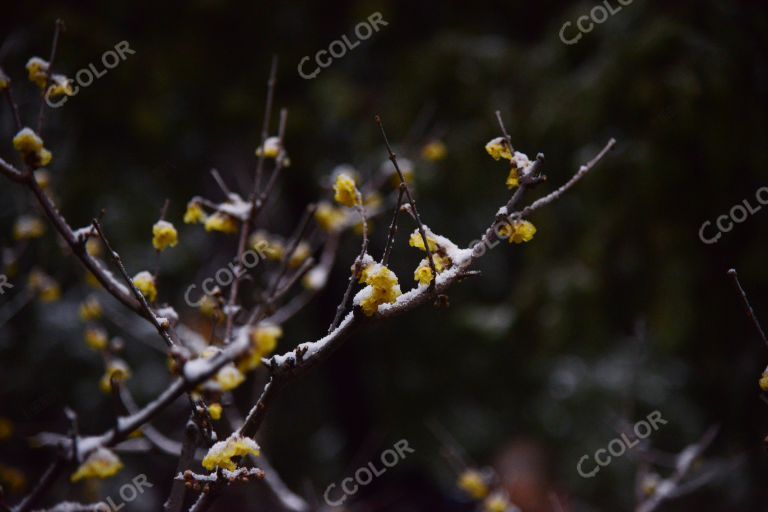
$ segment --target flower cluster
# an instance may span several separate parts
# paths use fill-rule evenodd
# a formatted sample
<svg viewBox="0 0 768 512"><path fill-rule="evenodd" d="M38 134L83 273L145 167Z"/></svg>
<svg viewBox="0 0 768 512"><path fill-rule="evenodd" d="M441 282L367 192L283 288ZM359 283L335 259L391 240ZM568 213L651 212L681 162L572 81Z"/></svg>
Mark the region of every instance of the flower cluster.
<svg viewBox="0 0 768 512"><path fill-rule="evenodd" d="M524 242L530 242L536 233L536 226L535 226L526 220L517 219L510 222L499 226L496 231L501 238L505 238L509 244L513 243L520 244Z"/></svg>
<svg viewBox="0 0 768 512"><path fill-rule="evenodd" d="M431 253L435 271L439 274L450 268L453 263L446 253L446 248L441 246L433 235L427 232L427 243ZM414 280L421 285L429 285L434 278L428 259L424 258L419 264L414 273ZM411 235L409 239L409 245L425 252L426 250L423 237L417 228Z"/></svg>
<svg viewBox="0 0 768 512"><path fill-rule="evenodd" d="M359 305L366 316L371 316L378 311L378 306L382 304L393 303L401 294L397 276L387 267L378 263L373 263L369 256L363 263L363 268L360 275L359 282L368 285L355 296L354 301L355 305Z"/></svg>
<svg viewBox="0 0 768 512"><path fill-rule="evenodd" d="M498 137L488 142L485 147L488 154L495 160L505 159L509 161L511 165L506 184L509 189L513 189L519 186L521 175L526 175L530 173L533 164L526 154L513 149L504 137Z"/></svg>
<svg viewBox="0 0 768 512"><path fill-rule="evenodd" d="M533 224L526 220L517 219L502 225L496 230L500 238L507 239L508 243L522 243L530 241L534 236L537 230Z"/></svg>
<svg viewBox="0 0 768 512"><path fill-rule="evenodd" d="M28 164L34 167L41 167L49 164L52 158L52 153L43 146L43 141L38 134L34 132L31 128L25 127L20 130L13 138L13 145L15 149L21 153Z"/></svg>
<svg viewBox="0 0 768 512"><path fill-rule="evenodd" d="M240 457L250 455L259 456L260 449L256 442L250 438L241 436L235 433L223 441L220 441L214 444L209 450L202 462L203 467L209 470L216 468L224 469L232 471L236 470L237 465L232 459L235 457Z"/></svg>

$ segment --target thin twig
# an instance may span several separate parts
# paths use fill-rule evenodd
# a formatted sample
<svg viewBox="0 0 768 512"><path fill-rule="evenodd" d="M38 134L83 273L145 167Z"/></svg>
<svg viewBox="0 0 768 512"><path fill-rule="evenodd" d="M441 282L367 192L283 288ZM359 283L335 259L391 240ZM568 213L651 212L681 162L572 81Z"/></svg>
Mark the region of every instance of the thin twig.
<svg viewBox="0 0 768 512"><path fill-rule="evenodd" d="M742 286L738 278L738 275L736 270L732 268L727 273L731 276L743 302L747 316L751 319L764 343L768 346L768 341L761 325Z"/></svg>
<svg viewBox="0 0 768 512"><path fill-rule="evenodd" d="M212 176L217 183L220 188L224 193L227 198L230 198L231 192L222 178L217 169L213 168L210 171Z"/></svg>
<svg viewBox="0 0 768 512"><path fill-rule="evenodd" d="M346 309L346 305L348 301L355 282L359 279L360 273L362 269L362 262L367 252L368 245L367 222L365 210L362 200L362 196L360 192L356 190L358 201L357 209L363 225L363 238L361 246L361 250L355 261L354 267L349 278L345 292L341 301L337 307L334 318L328 329L328 333L332 332L340 322L343 313Z"/></svg>
<svg viewBox="0 0 768 512"><path fill-rule="evenodd" d="M260 143L259 147L261 149L255 174L253 192L252 196L255 198L260 194L261 181L265 156L265 143L268 136L269 122L273 105L274 93L276 82L277 67L278 61L277 55L273 55L267 87L267 91L264 114L260 137Z"/></svg>
<svg viewBox="0 0 768 512"><path fill-rule="evenodd" d="M271 176L267 187L259 200L255 200L255 195L251 202L251 208L250 213L243 223L238 244L237 256L238 266L242 261L250 230L257 217L259 211L265 202L266 196L269 194L282 167L284 154L283 155L282 145L287 119L287 110L282 108L281 112L278 139L279 150L276 167ZM227 317L224 340L228 344L234 326L235 308L240 281L242 273L236 272L232 283L225 313Z"/></svg>
<svg viewBox="0 0 768 512"><path fill-rule="evenodd" d="M13 84L9 83L7 88L4 90L4 94L11 109L17 132L21 130L23 127L19 111L18 105L13 96L12 89L12 85Z"/></svg>
<svg viewBox="0 0 768 512"><path fill-rule="evenodd" d="M400 183L405 185L405 194L412 209L422 238L431 272L433 277L429 285L429 292L434 295L435 293L435 285L437 273L431 250L429 246L427 235L414 200L411 194L406 181L397 161L397 157L393 151L386 135L380 115L376 115L375 119L380 129L390 158L400 179Z"/></svg>
<svg viewBox="0 0 768 512"><path fill-rule="evenodd" d="M581 166L578 172L567 182L556 190L545 196L535 201L530 205L524 208L517 216L521 217L525 217L534 211L548 205L557 199L572 187L589 172L613 149L616 144L616 140L611 138L601 151L591 160L586 164Z"/></svg>
<svg viewBox="0 0 768 512"><path fill-rule="evenodd" d="M382 265L387 266L397 230L397 223L403 198L404 197L405 187L404 183L401 183L399 187L398 197L389 229L388 236L381 261Z"/></svg>
<svg viewBox="0 0 768 512"><path fill-rule="evenodd" d="M57 19L55 22L54 34L52 43L50 57L48 61L48 67L46 71L46 76L45 85L42 92L40 100L37 128L37 132L42 138L42 133L45 114L46 100L53 68L55 61L56 54L60 33L64 27L63 20Z"/></svg>
<svg viewBox="0 0 768 512"><path fill-rule="evenodd" d="M110 255L117 266L128 285L135 298L141 305L146 317L148 317L168 346L171 347L175 345L168 332L166 326L163 326L155 315L144 296L135 285L126 270L118 253L113 250L105 235L101 226L98 220L94 218L92 222L97 234L102 241L107 251Z"/></svg>
<svg viewBox="0 0 768 512"><path fill-rule="evenodd" d="M17 506L13 508L13 512L26 512L32 508L48 489L56 480L64 468L64 463L60 458L56 458L48 467L31 493L24 498Z"/></svg>

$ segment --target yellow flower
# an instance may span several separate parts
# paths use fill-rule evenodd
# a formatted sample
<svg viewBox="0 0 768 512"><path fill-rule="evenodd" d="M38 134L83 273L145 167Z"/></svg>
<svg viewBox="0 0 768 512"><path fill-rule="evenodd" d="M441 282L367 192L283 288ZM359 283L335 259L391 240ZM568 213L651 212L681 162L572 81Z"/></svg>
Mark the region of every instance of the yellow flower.
<svg viewBox="0 0 768 512"><path fill-rule="evenodd" d="M52 155L50 151L43 147L41 150L34 154L34 164L37 166L45 166L50 163L52 159Z"/></svg>
<svg viewBox="0 0 768 512"><path fill-rule="evenodd" d="M16 134L13 139L13 145L16 150L26 155L36 153L43 149L43 141L31 128L25 127Z"/></svg>
<svg viewBox="0 0 768 512"><path fill-rule="evenodd" d="M334 207L329 202L320 202L314 214L314 217L319 227L326 232L336 231L342 227L345 219L345 214L340 210Z"/></svg>
<svg viewBox="0 0 768 512"><path fill-rule="evenodd" d="M47 149L43 147L43 141L32 129L25 127L16 134L13 139L13 144L14 148L23 154L27 161L35 166L44 166L51 162L52 154Z"/></svg>
<svg viewBox="0 0 768 512"><path fill-rule="evenodd" d="M428 263L427 257L422 260L414 273L414 278L419 284L428 285L433 279L432 271ZM438 274L442 273L445 269L449 268L452 263L449 257L433 254L433 260L435 269Z"/></svg>
<svg viewBox="0 0 768 512"><path fill-rule="evenodd" d="M260 454L259 447L253 439L233 433L227 440L216 442L209 450L202 462L203 467L209 470L213 470L216 468L226 469L232 471L236 470L236 464L232 460L233 457L241 457L250 455L257 456Z"/></svg>
<svg viewBox="0 0 768 512"><path fill-rule="evenodd" d="M16 240L27 240L41 237L45 231L45 224L38 218L33 216L23 215L18 218L15 223L13 229L13 238Z"/></svg>
<svg viewBox="0 0 768 512"><path fill-rule="evenodd" d="M223 311L221 310L219 302L213 297L209 295L204 295L201 300L199 307L199 311L206 317L211 318L217 322L221 322L224 318Z"/></svg>
<svg viewBox="0 0 768 512"><path fill-rule="evenodd" d="M654 473L650 473L645 475L641 481L640 486L641 491L645 496L649 497L655 494L661 481L660 476Z"/></svg>
<svg viewBox="0 0 768 512"><path fill-rule="evenodd" d="M154 302L157 297L157 290L154 277L147 271L142 271L135 275L132 280L135 287L144 295L148 302Z"/></svg>
<svg viewBox="0 0 768 512"><path fill-rule="evenodd" d="M102 252L102 244L98 239L94 238L89 238L86 243L85 246L87 254L93 257L97 257L101 256Z"/></svg>
<svg viewBox="0 0 768 512"><path fill-rule="evenodd" d="M79 314L80 318L84 321L90 321L95 320L100 318L102 313L102 309L100 303L96 297L89 297L86 301L81 304L79 308Z"/></svg>
<svg viewBox="0 0 768 512"><path fill-rule="evenodd" d="M759 385L762 390L766 392L768 392L768 368L762 375L759 381Z"/></svg>
<svg viewBox="0 0 768 512"><path fill-rule="evenodd" d="M1 464L0 465L0 484L12 494L19 494L26 488L27 482L23 472L15 468Z"/></svg>
<svg viewBox="0 0 768 512"><path fill-rule="evenodd" d="M220 212L216 212L207 218L204 225L206 231L218 231L227 234L233 234L238 232L238 225L235 219L229 215Z"/></svg>
<svg viewBox="0 0 768 512"><path fill-rule="evenodd" d="M444 159L447 152L447 148L443 142L438 140L433 140L424 146L421 153L422 157L426 160L434 162Z"/></svg>
<svg viewBox="0 0 768 512"><path fill-rule="evenodd" d="M4 417L0 417L0 441L4 441L11 438L13 431L13 424L9 419Z"/></svg>
<svg viewBox="0 0 768 512"><path fill-rule="evenodd" d="M347 174L342 173L337 175L334 186L335 195L334 198L338 203L344 206L351 207L356 206L360 204L359 192L357 191L354 179Z"/></svg>
<svg viewBox="0 0 768 512"><path fill-rule="evenodd" d="M475 500L480 500L487 496L489 491L485 478L479 471L472 469L467 469L460 475L457 483L458 487Z"/></svg>
<svg viewBox="0 0 768 512"><path fill-rule="evenodd" d="M358 303L366 315L370 316L378 311L378 306L382 304L395 302L401 293L397 277L390 269L383 265L379 264L369 265L362 277L368 286L360 292L356 298L360 300Z"/></svg>
<svg viewBox="0 0 768 512"><path fill-rule="evenodd" d="M95 276L95 275L90 272L86 272L85 277L85 281L88 286L92 288L97 289L101 288L101 284Z"/></svg>
<svg viewBox="0 0 768 512"><path fill-rule="evenodd" d="M50 173L44 169L39 169L34 172L34 176L35 180L39 186L43 189L47 189L50 184Z"/></svg>
<svg viewBox="0 0 768 512"><path fill-rule="evenodd" d="M105 349L107 345L107 334L105 330L101 328L95 327L88 327L85 332L85 341L88 347L96 351L100 351Z"/></svg>
<svg viewBox="0 0 768 512"><path fill-rule="evenodd" d="M515 188L519 186L519 175L517 167L512 167L506 180L506 184L509 189Z"/></svg>
<svg viewBox="0 0 768 512"><path fill-rule="evenodd" d="M46 77L49 66L49 63L41 58L37 57L31 57L26 64L26 68L28 71L29 80L36 84L40 89L44 89L46 85Z"/></svg>
<svg viewBox="0 0 768 512"><path fill-rule="evenodd" d="M423 251L426 251L423 238L420 232L417 228L411 235L409 241L409 245ZM438 247L436 241L431 237L427 234L427 239L429 246L430 252L436 252Z"/></svg>
<svg viewBox="0 0 768 512"><path fill-rule="evenodd" d="M187 205L187 208L184 215L183 221L185 224L204 223L207 217L205 213L200 204L194 201L190 201Z"/></svg>
<svg viewBox="0 0 768 512"><path fill-rule="evenodd" d="M489 155L491 156L496 160L503 158L512 162L512 154L509 145L504 137L498 137L493 139L486 144L485 148Z"/></svg>
<svg viewBox="0 0 768 512"><path fill-rule="evenodd" d="M87 458L70 477L70 481L74 483L84 479L96 478L105 479L114 475L122 469L123 465L119 458L116 454L104 447L99 447L90 454Z"/></svg>
<svg viewBox="0 0 768 512"><path fill-rule="evenodd" d="M221 404L217 403L213 403L207 407L208 412L211 418L216 421L220 419L222 414L222 408Z"/></svg>
<svg viewBox="0 0 768 512"><path fill-rule="evenodd" d="M512 505L506 496L499 493L495 493L488 497L483 503L483 512L506 512L510 509Z"/></svg>
<svg viewBox="0 0 768 512"><path fill-rule="evenodd" d="M50 277L38 270L34 270L30 272L28 279L28 285L31 290L38 293L38 296L42 303L56 302L60 297L60 289L58 283Z"/></svg>
<svg viewBox="0 0 768 512"><path fill-rule="evenodd" d="M152 242L155 249L159 251L162 251L169 247L175 247L178 242L178 235L174 226L169 222L162 220L158 220L153 226L152 233L153 231L153 238Z"/></svg>
<svg viewBox="0 0 768 512"><path fill-rule="evenodd" d="M432 282L433 277L431 269L428 265L421 265L414 271L414 280L423 285L427 285Z"/></svg>
<svg viewBox="0 0 768 512"><path fill-rule="evenodd" d="M124 382L132 376L129 368L125 362L119 359L112 359L107 365L105 373L99 381L99 387L102 392L106 394L110 393L112 389L112 380L119 383Z"/></svg>
<svg viewBox="0 0 768 512"><path fill-rule="evenodd" d="M2 91L8 88L10 84L11 80L10 79L0 67L0 91Z"/></svg>
<svg viewBox="0 0 768 512"><path fill-rule="evenodd" d="M302 241L296 247L290 258L289 263L289 268L296 268L300 266L311 254L310 246L306 242Z"/></svg>
<svg viewBox="0 0 768 512"><path fill-rule="evenodd" d="M52 83L48 90L48 97L54 99L65 95L68 96L73 96L74 93L71 85L71 81L64 75L57 74L51 76L51 81Z"/></svg>
<svg viewBox="0 0 768 512"><path fill-rule="evenodd" d="M260 230L251 235L249 242L250 246L258 253L269 260L278 261L282 260L285 253L285 248L280 240L270 237L270 235L264 231Z"/></svg>
<svg viewBox="0 0 768 512"><path fill-rule="evenodd" d="M259 325L251 332L250 336L251 342L253 346L261 356L269 355L276 347L278 340L282 337L283 332L281 327L273 324L264 323Z"/></svg>
<svg viewBox="0 0 768 512"><path fill-rule="evenodd" d="M240 385L245 379L244 375L233 365L229 364L220 369L215 377L215 381L219 386L221 390L225 392L234 389Z"/></svg>
<svg viewBox="0 0 768 512"><path fill-rule="evenodd" d="M264 147L264 158L276 158L280 151L280 142L278 137L269 137L265 140ZM261 156L261 147L258 147L255 152L256 156Z"/></svg>
<svg viewBox="0 0 768 512"><path fill-rule="evenodd" d="M526 220L515 220L510 223L502 225L497 231L499 236L503 239L507 239L508 243L521 243L530 241L534 236L537 230L533 224Z"/></svg>

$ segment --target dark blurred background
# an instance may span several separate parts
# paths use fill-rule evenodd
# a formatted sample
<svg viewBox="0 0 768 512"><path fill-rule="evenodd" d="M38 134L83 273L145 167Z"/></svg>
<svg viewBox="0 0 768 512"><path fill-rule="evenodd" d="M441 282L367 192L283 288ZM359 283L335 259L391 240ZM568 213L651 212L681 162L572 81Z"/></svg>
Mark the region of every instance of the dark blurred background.
<svg viewBox="0 0 768 512"><path fill-rule="evenodd" d="M768 354L743 310L726 270L736 267L759 316L768 322L768 247L759 240L768 224L765 206L711 245L698 239L702 222L713 221L766 185L767 10L764 1L632 2L570 46L559 39L563 24L589 12L598 2L231 2L200 0L188 2L6 2L0 11L0 65L14 79L23 117L34 120L38 103L23 66L31 55L48 56L54 19L66 21L55 69L71 76L123 40L136 52L48 116L44 140L54 154L50 187L72 225L84 226L105 207L104 225L129 268L138 271L155 261L148 233L166 197L171 199L169 217L180 229L180 245L163 258L160 288L185 318L196 314L183 304L183 289L231 259L235 238L213 237L180 222L187 200L198 193L221 200L208 169L216 167L232 187L240 188L254 168L270 58L280 56L276 105L289 109L286 144L292 160L267 221L270 231L288 235L307 203L329 194L325 179L336 164L351 163L366 177L377 171L386 154L372 116L380 112L399 154L414 161L420 211L431 228L463 246L476 239L508 196L505 167L486 156L482 145L499 134L493 111L501 110L515 146L531 156L544 152L548 182L528 196L530 200L562 184L612 136L619 144L597 170L554 205L531 217L539 231L531 244L493 249L478 265L483 274L451 290L449 310L426 308L360 333L321 368L290 385L275 403L259 441L291 488L316 496L403 438L416 452L349 501L354 510L472 510L455 489L455 474L441 456L442 444L429 425L444 427L477 465L494 465L525 511L552 511L556 494L566 510L632 510L637 462L622 456L590 480L578 476L576 462L614 439L619 419L635 422L657 409L669 423L650 438L658 449L676 453L699 438L711 424L722 428L706 459L723 468L722 476L694 494L669 504L665 510L766 510L768 405L760 399L757 381L768 360ZM13 423L13 435L0 444L1 467L20 471L27 483L7 495L13 503L38 479L51 455L31 448L25 438L41 431L65 431L64 404L79 412L83 433L98 433L112 424L112 404L96 387L103 363L84 346L76 307L89 292L77 261L63 255L51 230L29 245L10 280L17 287L0 297L0 317L14 314L0 329L0 415ZM157 510L167 493L176 462L171 456L122 455L127 468L111 480L67 487L63 479L46 500L103 498L141 472L156 486L127 510ZM279 352L323 333L341 296L360 239L346 236L331 284L304 314L287 324ZM142 404L167 385L164 357L114 325L109 332L127 339L125 355L135 373L128 385ZM298 66L377 11L389 24L309 81L298 76ZM34 212L32 196L7 181L0 188L0 245L13 249L12 226L19 214ZM62 299L52 304L32 302L15 309L32 266L41 268L61 282ZM220 501L218 510L273 510L241 488ZM406 286L418 257L401 237L394 264ZM0 108L0 156L12 160L12 119L5 103ZM419 159L420 146L434 137L447 144L447 157L436 164ZM182 406L155 423L166 434L180 438L185 416ZM380 255L387 221L373 221L373 251ZM246 406L251 391L242 388L235 396Z"/></svg>

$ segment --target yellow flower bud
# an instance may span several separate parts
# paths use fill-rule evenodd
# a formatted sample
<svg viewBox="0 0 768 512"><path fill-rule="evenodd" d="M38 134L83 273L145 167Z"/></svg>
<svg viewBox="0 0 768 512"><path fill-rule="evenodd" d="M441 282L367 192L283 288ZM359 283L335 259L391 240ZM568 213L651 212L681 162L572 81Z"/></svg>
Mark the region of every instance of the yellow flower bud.
<svg viewBox="0 0 768 512"><path fill-rule="evenodd" d="M70 481L74 483L84 479L98 478L103 479L109 478L119 472L124 466L116 454L104 447L99 447L90 454L87 458L70 477Z"/></svg>
<svg viewBox="0 0 768 512"><path fill-rule="evenodd" d="M107 346L107 334L105 330L101 328L95 327L88 327L85 332L85 341L89 348L96 351L100 351L104 350Z"/></svg>
<svg viewBox="0 0 768 512"><path fill-rule="evenodd" d="M158 220L153 226L153 238L152 242L155 249L159 251L162 251L169 247L175 247L178 242L178 235L174 226L169 222L162 220Z"/></svg>
<svg viewBox="0 0 768 512"><path fill-rule="evenodd" d="M190 201L187 205L186 211L184 215L183 222L186 224L205 223L207 217L204 211L199 203L192 201Z"/></svg>
<svg viewBox="0 0 768 512"><path fill-rule="evenodd" d="M447 149L444 143L438 140L434 140L426 144L422 149L421 156L426 160L434 162L439 161L445 158L447 151Z"/></svg>
<svg viewBox="0 0 768 512"><path fill-rule="evenodd" d="M355 181L348 174L342 173L337 175L334 186L335 195L334 198L338 203L344 206L351 207L359 205L360 201L359 194L356 188Z"/></svg>
<svg viewBox="0 0 768 512"><path fill-rule="evenodd" d="M503 137L498 137L493 139L486 144L485 148L488 154L496 160L503 158L512 162L512 148L509 147L507 140Z"/></svg>
<svg viewBox="0 0 768 512"><path fill-rule="evenodd" d="M235 433L225 440L215 443L209 450L202 462L203 467L209 470L213 470L219 468L234 471L237 467L232 458L237 457L244 457L250 455L259 456L260 452L260 448L253 439L241 436Z"/></svg>
<svg viewBox="0 0 768 512"><path fill-rule="evenodd" d="M216 231L228 234L233 234L238 232L239 227L237 221L229 215L219 212L215 212L205 220L204 226L206 231Z"/></svg>
<svg viewBox="0 0 768 512"><path fill-rule="evenodd" d="M43 59L38 57L32 57L27 61L26 67L28 74L29 80L36 84L40 89L44 89L46 85L46 77L49 66L49 63Z"/></svg>
<svg viewBox="0 0 768 512"><path fill-rule="evenodd" d="M157 297L157 290L154 277L147 271L142 271L135 275L132 280L135 287L144 295L148 302L154 302Z"/></svg>
<svg viewBox="0 0 768 512"><path fill-rule="evenodd" d="M15 223L13 229L13 238L16 240L27 240L41 237L45 231L45 225L40 219L33 216L25 215L18 218Z"/></svg>
<svg viewBox="0 0 768 512"><path fill-rule="evenodd" d="M489 493L489 489L484 476L479 471L472 469L466 469L459 477L457 484L459 488L472 498L476 500L480 500L486 497Z"/></svg>
<svg viewBox="0 0 768 512"><path fill-rule="evenodd" d="M222 414L222 407L220 403L213 403L207 407L208 413L213 420L216 421L220 419Z"/></svg>

